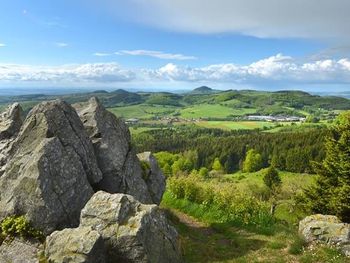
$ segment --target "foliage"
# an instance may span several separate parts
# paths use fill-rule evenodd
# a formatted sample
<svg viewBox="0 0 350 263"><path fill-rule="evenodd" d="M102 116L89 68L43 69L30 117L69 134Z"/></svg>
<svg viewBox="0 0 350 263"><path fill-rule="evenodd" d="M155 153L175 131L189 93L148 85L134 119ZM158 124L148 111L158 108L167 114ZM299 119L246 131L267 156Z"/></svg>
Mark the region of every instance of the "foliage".
<svg viewBox="0 0 350 263"><path fill-rule="evenodd" d="M243 165L243 172L255 172L261 169L263 165L263 161L261 156L258 152L253 149L250 149L247 153Z"/></svg>
<svg viewBox="0 0 350 263"><path fill-rule="evenodd" d="M200 167L199 174L200 176L205 179L209 177L209 171L206 167L202 167L201 169Z"/></svg>
<svg viewBox="0 0 350 263"><path fill-rule="evenodd" d="M267 168L264 174L263 180L266 186L272 191L273 191L280 186L282 182L278 172L273 166L269 166L271 167Z"/></svg>
<svg viewBox="0 0 350 263"><path fill-rule="evenodd" d="M336 215L344 221L346 222L350 222L350 142L350 111L349 111L339 116L337 120L337 124L332 127L326 141L326 156L323 161L315 164L315 170L318 175L315 186L308 188L305 192L305 199L308 205L314 213L332 214Z"/></svg>
<svg viewBox="0 0 350 263"><path fill-rule="evenodd" d="M168 192L177 199L185 199L191 202L205 206L216 211L221 211L220 216L221 220L227 222L235 222L236 224L257 227L259 226L265 228L270 226L274 222L274 218L269 213L268 204L251 196L247 196L241 193L236 192L231 186L217 188L209 183L199 182L198 177L186 176L188 177L182 176L178 177L173 177L168 180Z"/></svg>
<svg viewBox="0 0 350 263"><path fill-rule="evenodd" d="M6 236L19 236L23 238L34 238L41 239L43 238L43 234L39 231L33 228L24 216L9 216L11 217L7 217L0 223L1 233Z"/></svg>
<svg viewBox="0 0 350 263"><path fill-rule="evenodd" d="M147 180L149 175L150 168L150 164L146 161L140 161L142 172L142 176L144 180Z"/></svg>
<svg viewBox="0 0 350 263"><path fill-rule="evenodd" d="M223 167L219 159L220 158L215 158L212 166L212 170L216 171L217 172L221 172L223 171Z"/></svg>
<svg viewBox="0 0 350 263"><path fill-rule="evenodd" d="M279 170L302 173L307 172L312 174L313 170L310 163L313 161L321 162L324 157L324 141L327 131L324 127L316 127L305 130L300 129L289 132L265 133L254 131L225 131L217 129L209 129L199 128L195 126L185 125L187 126L178 126L167 129L152 130L133 136L137 151L168 152L168 155L174 156L166 160L163 158L156 158L161 162L160 166L163 167L162 162L166 162L171 166L175 159L179 158L182 152L191 150L196 152L197 158L193 164L193 168L206 167L210 170L215 158L219 158L223 166L225 173L232 173L242 168L241 165L245 158L248 149L255 149L261 156L264 168L272 164Z"/></svg>

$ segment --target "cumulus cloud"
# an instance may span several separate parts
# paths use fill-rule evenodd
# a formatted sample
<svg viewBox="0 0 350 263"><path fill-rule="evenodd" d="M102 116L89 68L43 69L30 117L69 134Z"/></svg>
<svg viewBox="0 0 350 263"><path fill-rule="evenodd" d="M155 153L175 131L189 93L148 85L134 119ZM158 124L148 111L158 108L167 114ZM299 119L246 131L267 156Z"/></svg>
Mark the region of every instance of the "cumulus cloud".
<svg viewBox="0 0 350 263"><path fill-rule="evenodd" d="M135 0L126 2L121 0L90 0L99 4L104 3L109 12L113 12L119 16L123 16L124 18L173 31L191 32L208 34L213 33L221 33L232 32L259 37L278 37L327 38L349 39L348 26L350 23L350 16L347 14L350 9L350 1L346 0L236 0L173 0L169 1L161 0Z"/></svg>
<svg viewBox="0 0 350 263"><path fill-rule="evenodd" d="M346 58L338 60L322 60L305 63L299 63L291 57L278 54L278 55L257 61L248 65L226 64L219 64L196 68L194 67L183 67L170 63L156 70L148 71L151 79L153 78L161 80L198 82L221 82L241 84L249 84L257 86L268 83L291 84L299 84L303 85L312 83L317 84L332 83L337 84L341 84L345 83L350 84L350 60Z"/></svg>
<svg viewBox="0 0 350 263"><path fill-rule="evenodd" d="M6 45L7 44L1 43L0 42L0 47L5 47Z"/></svg>
<svg viewBox="0 0 350 263"><path fill-rule="evenodd" d="M156 58L160 59L173 60L192 60L197 59L196 57L192 56L187 56L182 54L178 54L166 53L161 51L145 50L121 50L115 53L120 55L122 54L136 56L147 56Z"/></svg>
<svg viewBox="0 0 350 263"><path fill-rule="evenodd" d="M95 63L93 64L69 65L58 66L54 67L44 66L17 65L9 64L0 64L0 81L21 82L51 82L78 83L93 82L97 83L110 82L125 82L130 81L135 78L134 72L121 68L117 63Z"/></svg>
<svg viewBox="0 0 350 263"><path fill-rule="evenodd" d="M154 69L145 68L141 69L125 69L115 63L98 63L74 65L52 66L36 66L22 65L0 64L0 82L23 83L37 82L46 83L72 83L84 85L86 83L95 83L96 85L106 83L110 84L117 83L135 83L147 85L150 83L203 83L250 86L256 87L270 85L277 85L281 87L291 85L327 84L338 85L346 84L350 86L350 59L344 58L337 60L328 59L306 62L299 62L289 56L285 56L281 54L279 54L245 65L240 65L232 63L222 64L217 64L200 67L179 66L173 63L169 63L162 67Z"/></svg>

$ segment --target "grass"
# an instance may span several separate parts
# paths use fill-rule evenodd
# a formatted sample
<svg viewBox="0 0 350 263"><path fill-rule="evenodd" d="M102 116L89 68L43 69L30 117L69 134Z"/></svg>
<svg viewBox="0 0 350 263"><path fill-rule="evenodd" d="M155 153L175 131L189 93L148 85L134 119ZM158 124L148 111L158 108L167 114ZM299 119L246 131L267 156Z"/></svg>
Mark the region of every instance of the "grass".
<svg viewBox="0 0 350 263"><path fill-rule="evenodd" d="M292 196L306 186L312 184L314 179L314 175L285 172L279 172L282 180L282 187L281 194L278 198L283 201L276 207L276 219L267 225L263 224L252 225L248 224L242 224L238 221L230 221L232 217L226 215L224 211L210 205L192 202L185 198L177 199L169 190L165 192L161 205L168 213L169 217L179 232L182 249L186 262L289 262L300 262L309 263L313 262L326 263L330 262L339 263L349 262L348 258L340 254L338 250L323 246L308 246L298 233L298 221L307 215L293 208ZM217 189L231 189L235 192L244 192L247 197L257 193L264 187L262 171L254 173L241 173L229 174L203 180L199 179L196 184L210 184Z"/></svg>
<svg viewBox="0 0 350 263"><path fill-rule="evenodd" d="M168 216L178 231L183 255L186 262L231 262L235 263L252 262L282 262L302 262L309 263L313 262L328 263L328 262L341 263L350 262L336 250L325 247L307 248L294 229L290 229L282 225L275 226L276 230L274 234L265 234L253 232L226 222L220 222L219 214L217 214L212 211L199 208L198 205L183 199L179 200L166 193L161 204L162 208L166 210Z"/></svg>
<svg viewBox="0 0 350 263"><path fill-rule="evenodd" d="M134 135L139 134L143 132L159 129L160 128L148 127L131 127L133 126L129 127L129 129L131 133L131 135Z"/></svg>
<svg viewBox="0 0 350 263"><path fill-rule="evenodd" d="M116 116L125 118L126 119L131 118L148 119L152 118L156 116L170 115L174 113L178 108L173 106L155 105L140 104L136 105L110 108L108 110L115 114Z"/></svg>
<svg viewBox="0 0 350 263"><path fill-rule="evenodd" d="M268 128L276 126L275 125L275 124L270 122L254 121L201 121L196 123L199 126L207 128L218 128L226 130L233 130L248 129L246 130L253 129L263 129L264 127Z"/></svg>
<svg viewBox="0 0 350 263"><path fill-rule="evenodd" d="M224 118L232 116L239 116L247 114L251 114L256 112L256 109L244 109L246 108L239 109L235 109L225 106L218 104L198 104L200 105L196 105L189 107L185 108L180 111L181 115L181 117L186 118Z"/></svg>

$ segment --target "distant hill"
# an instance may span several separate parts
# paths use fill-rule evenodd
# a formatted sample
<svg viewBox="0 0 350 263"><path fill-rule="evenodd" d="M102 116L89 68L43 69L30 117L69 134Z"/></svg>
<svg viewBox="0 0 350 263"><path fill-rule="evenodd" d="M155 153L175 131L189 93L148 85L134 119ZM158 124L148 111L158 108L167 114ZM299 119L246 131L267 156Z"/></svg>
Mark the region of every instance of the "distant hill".
<svg viewBox="0 0 350 263"><path fill-rule="evenodd" d="M0 96L0 110L10 103L20 102L25 111L30 110L34 105L42 101L51 100L59 98L70 103L74 103L86 101L93 96L97 96L106 108L120 107L136 105L140 105L139 111L143 114L152 114L156 111L141 110L142 105L155 107L158 105L164 107L169 107L176 113L187 108L194 108L187 110L194 113L198 110L195 107L199 105L209 105L212 111L214 110L213 105L217 105L221 110L226 109L234 115L244 112L252 112L263 115L297 115L304 116L307 114L322 114L322 112L337 110L350 110L350 100L346 98L337 96L327 96L313 95L303 91L279 91L273 92L250 90L233 90L219 91L206 86L202 86L195 89L188 93L178 94L167 92L132 92L121 89L109 92L102 90L90 92L59 95L53 95L35 94L16 96ZM212 116L217 114L214 111ZM166 109L167 112L171 109Z"/></svg>
<svg viewBox="0 0 350 263"><path fill-rule="evenodd" d="M218 92L218 91L206 86L202 86L197 88L196 88L191 91L190 93L193 94L210 94Z"/></svg>

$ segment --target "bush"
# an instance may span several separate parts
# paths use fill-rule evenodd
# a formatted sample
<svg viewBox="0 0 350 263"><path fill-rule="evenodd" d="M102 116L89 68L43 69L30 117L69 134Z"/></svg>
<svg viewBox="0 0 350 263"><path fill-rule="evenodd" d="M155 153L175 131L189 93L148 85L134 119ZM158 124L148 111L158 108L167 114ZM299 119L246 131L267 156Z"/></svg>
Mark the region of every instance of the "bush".
<svg viewBox="0 0 350 263"><path fill-rule="evenodd" d="M229 221L234 222L240 225L260 226L269 227L274 223L274 218L270 215L268 203L261 201L253 196L247 196L243 194L237 193L236 189L231 185L223 187L216 187L204 181L200 181L197 177L189 176L187 177L182 176L178 177L173 177L168 180L168 190L172 196L178 199L185 199L191 202L205 206L212 210L221 211L225 216L221 218L222 223Z"/></svg>
<svg viewBox="0 0 350 263"><path fill-rule="evenodd" d="M271 190L273 190L277 188L282 184L281 179L277 170L272 166L267 169L266 170L264 174L263 180L266 186Z"/></svg>
<svg viewBox="0 0 350 263"><path fill-rule="evenodd" d="M34 238L41 239L43 238L43 234L39 231L33 228L27 220L26 220L24 216L12 216L5 218L0 224L0 226L2 235L7 236L19 236L23 238Z"/></svg>

